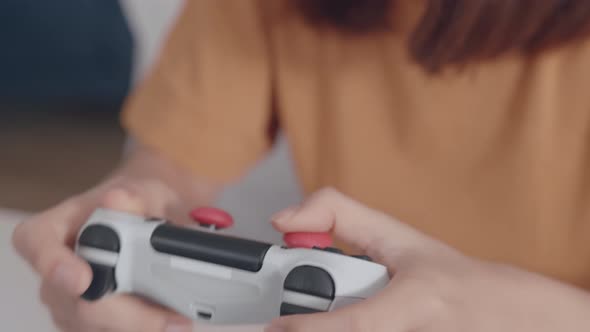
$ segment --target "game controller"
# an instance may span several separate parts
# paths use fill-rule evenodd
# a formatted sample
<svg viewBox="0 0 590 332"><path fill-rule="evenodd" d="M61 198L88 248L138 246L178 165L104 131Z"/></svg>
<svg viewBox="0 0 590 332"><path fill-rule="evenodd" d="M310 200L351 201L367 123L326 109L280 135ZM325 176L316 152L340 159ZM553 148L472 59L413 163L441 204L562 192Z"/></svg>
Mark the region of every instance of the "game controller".
<svg viewBox="0 0 590 332"><path fill-rule="evenodd" d="M361 301L378 293L391 280L386 267L376 263L364 256L348 256L336 249L328 247L302 248L276 245L219 234L214 230L230 226L223 212L208 214L209 218L200 224L210 230L175 225L163 219L149 219L139 216L106 209L97 209L79 231L75 252L88 262L93 272L92 284L82 296L85 300L94 301L116 293L126 293L143 297L179 313L193 320L217 324L250 324L265 323L280 316L331 311Z"/></svg>

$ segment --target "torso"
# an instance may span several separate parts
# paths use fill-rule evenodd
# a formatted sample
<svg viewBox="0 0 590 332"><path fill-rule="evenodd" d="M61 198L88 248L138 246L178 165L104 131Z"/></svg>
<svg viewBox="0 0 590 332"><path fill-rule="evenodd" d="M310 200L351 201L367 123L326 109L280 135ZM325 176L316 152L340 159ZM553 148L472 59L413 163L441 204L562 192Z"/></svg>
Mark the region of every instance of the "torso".
<svg viewBox="0 0 590 332"><path fill-rule="evenodd" d="M403 34L391 34L352 40L333 34L315 31L295 21L285 21L272 29L276 90L281 123L287 135L305 190L309 192L325 186L332 186L374 208L382 210L401 220L474 256L514 264L590 288L590 207L588 203L590 184L590 41L548 53L534 60L508 56L493 63L469 67L461 72L448 71L440 76L431 77L412 62L406 54Z"/></svg>

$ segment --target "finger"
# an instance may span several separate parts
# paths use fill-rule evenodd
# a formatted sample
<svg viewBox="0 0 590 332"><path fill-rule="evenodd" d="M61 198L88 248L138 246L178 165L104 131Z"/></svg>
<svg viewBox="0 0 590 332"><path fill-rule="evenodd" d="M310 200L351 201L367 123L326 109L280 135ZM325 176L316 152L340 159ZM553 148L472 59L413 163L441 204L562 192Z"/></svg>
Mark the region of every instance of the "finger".
<svg viewBox="0 0 590 332"><path fill-rule="evenodd" d="M172 201L175 201L168 189L156 183L146 182L127 184L124 188L122 187L110 190L103 195L101 201L101 206L105 208L138 215L144 217L173 218L169 220L176 223L185 222L191 222L184 208L177 212L176 204L168 204Z"/></svg>
<svg viewBox="0 0 590 332"><path fill-rule="evenodd" d="M189 332L191 327L189 320L156 305L135 297L120 295L108 297L96 302L89 302L63 294L50 283L44 282L41 288L41 300L50 310L54 321L60 328L71 328L76 331L119 331L132 332L137 331L154 332L163 332L168 325L172 324L185 327Z"/></svg>
<svg viewBox="0 0 590 332"><path fill-rule="evenodd" d="M30 219L17 227L13 235L13 244L19 254L25 258L43 279L50 279L55 285L63 290L68 294L77 296L83 293L91 283L91 271L87 263L77 256L69 246L76 235L80 224L86 220L92 208L87 197L80 197L76 199L71 199L53 208ZM105 193L102 200L105 207L137 213L141 213L144 207L140 200L123 189L112 189Z"/></svg>
<svg viewBox="0 0 590 332"><path fill-rule="evenodd" d="M162 332L170 330L171 325L177 329L171 331L191 331L192 326L192 322L188 319L155 304L145 301L138 297L126 295L114 295L95 302L90 302L83 300L79 300L76 305L75 313L79 320L81 325L86 327L100 330L134 332Z"/></svg>
<svg viewBox="0 0 590 332"><path fill-rule="evenodd" d="M370 331L379 332L375 328L371 327L372 323L367 320L359 320L355 316L332 313L318 313L311 314L292 316L281 318L268 327L264 332L309 332L314 331L321 332L336 331L359 332ZM393 332L396 330L387 330Z"/></svg>
<svg viewBox="0 0 590 332"><path fill-rule="evenodd" d="M410 331L410 321L405 318L404 311L404 307L396 305L395 295L393 289L388 289L388 292L384 292L362 302L344 307L331 312L288 316L282 317L275 320L266 328L265 332L280 332L335 331L360 332L370 331L381 332L400 332ZM387 317L387 326L383 326L383 317Z"/></svg>
<svg viewBox="0 0 590 332"><path fill-rule="evenodd" d="M86 220L92 208L90 196L81 196L69 200L18 225L13 234L12 241L16 250L34 269L43 279L51 280L55 286L60 288L68 294L76 296L82 294L90 284L92 273L87 263L77 256L70 247L77 234L80 224ZM145 208L140 199L129 194L124 189L112 189L105 193L102 200L105 207L136 213L141 213Z"/></svg>
<svg viewBox="0 0 590 332"><path fill-rule="evenodd" d="M264 332L339 331L356 332L372 331L377 332L398 332L421 331L425 323L424 317L429 317L440 310L440 301L424 301L428 297L422 284L395 277L387 287L368 299L328 312L280 317L271 322Z"/></svg>
<svg viewBox="0 0 590 332"><path fill-rule="evenodd" d="M265 332L265 325L219 325L221 326L213 325L198 325L200 326L195 325L191 331L192 332Z"/></svg>
<svg viewBox="0 0 590 332"><path fill-rule="evenodd" d="M12 241L16 250L32 267L43 279L50 280L68 294L79 295L86 289L91 279L91 271L85 262L75 255L71 249L66 246L65 239L68 232L65 221L83 218L85 211L73 200L69 200L18 225L13 234Z"/></svg>
<svg viewBox="0 0 590 332"><path fill-rule="evenodd" d="M332 189L325 189L313 195L300 207L284 211L273 221L273 226L283 233L298 232L332 232L334 236L366 253L374 255L381 255L392 250L398 251L403 249L420 248L434 241L423 234L389 216L369 208L351 199Z"/></svg>
<svg viewBox="0 0 590 332"><path fill-rule="evenodd" d="M45 281L41 283L40 292L40 297L41 303L47 307L51 315L54 324L62 330L71 329L73 325L73 320L75 317L71 314L74 312L76 301L78 300L70 296L65 296L61 290L53 286L50 282Z"/></svg>

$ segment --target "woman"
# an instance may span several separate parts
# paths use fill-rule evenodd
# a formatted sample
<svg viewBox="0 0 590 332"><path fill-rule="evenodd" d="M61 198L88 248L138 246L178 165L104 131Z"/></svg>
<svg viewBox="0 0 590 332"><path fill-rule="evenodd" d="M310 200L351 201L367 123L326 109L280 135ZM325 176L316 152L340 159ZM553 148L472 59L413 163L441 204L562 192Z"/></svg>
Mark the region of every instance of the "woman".
<svg viewBox="0 0 590 332"><path fill-rule="evenodd" d="M191 0L170 37L156 69L129 99L122 121L139 145L109 179L92 189L30 219L15 231L14 245L43 278L42 297L64 331L190 331L190 324L166 311L124 296L90 304L77 300L91 279L89 268L74 256L68 246L85 216L98 205L151 215L180 216L196 203L208 205L223 186L241 177L270 147L277 127L288 136L303 187L310 196L304 205L280 213L272 223L279 231L331 231L348 250L364 252L390 267L394 277L389 287L374 299L333 313L281 318L268 327L269 331L531 331L582 330L590 328L590 217L588 213L590 101L587 91L590 81L590 3L583 0L479 0L388 1L384 0L237 1Z"/></svg>

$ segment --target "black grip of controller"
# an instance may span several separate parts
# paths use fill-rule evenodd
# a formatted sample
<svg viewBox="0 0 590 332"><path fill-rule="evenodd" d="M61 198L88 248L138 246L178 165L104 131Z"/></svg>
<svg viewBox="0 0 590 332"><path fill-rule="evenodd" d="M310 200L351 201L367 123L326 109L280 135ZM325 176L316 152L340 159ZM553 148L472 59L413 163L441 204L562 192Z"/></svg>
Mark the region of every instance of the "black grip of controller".
<svg viewBox="0 0 590 332"><path fill-rule="evenodd" d="M114 230L107 226L98 224L88 226L79 237L78 242L80 246L116 253L120 253L120 242L119 237ZM116 289L115 266L108 266L92 262L88 262L92 270L92 282L88 288L81 297L86 300L91 301L98 300L108 293Z"/></svg>

